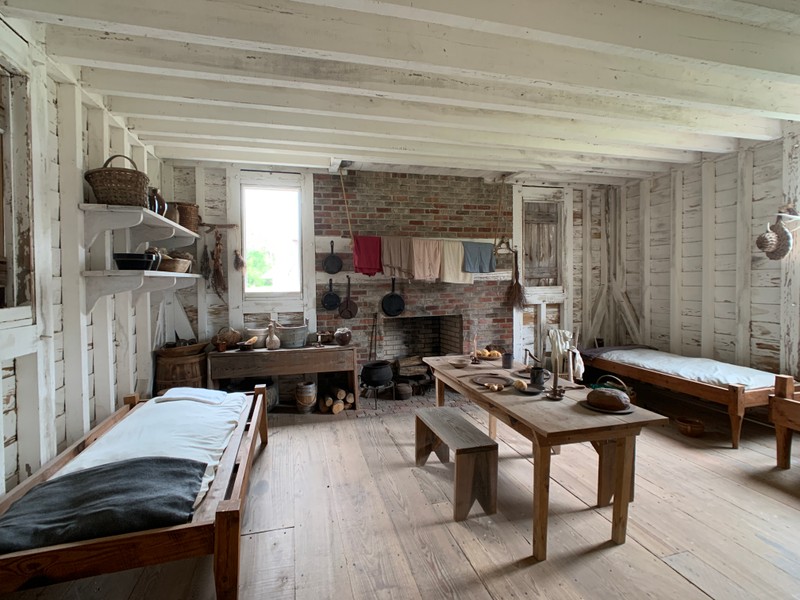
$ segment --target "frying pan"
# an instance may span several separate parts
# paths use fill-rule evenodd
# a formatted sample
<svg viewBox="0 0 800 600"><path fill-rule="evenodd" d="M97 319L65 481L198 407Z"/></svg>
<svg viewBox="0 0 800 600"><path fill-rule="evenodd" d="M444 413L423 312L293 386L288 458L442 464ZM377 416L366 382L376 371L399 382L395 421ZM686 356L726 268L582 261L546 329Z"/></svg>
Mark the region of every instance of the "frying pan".
<svg viewBox="0 0 800 600"><path fill-rule="evenodd" d="M405 302L402 296L395 292L395 277L392 277L392 290L382 298L381 305L383 311L386 316L395 317L401 314L405 308Z"/></svg>
<svg viewBox="0 0 800 600"><path fill-rule="evenodd" d="M334 241L330 241L331 250L331 254L324 259L323 264L323 268L326 273L331 274L335 274L342 270L342 262L341 258L334 254Z"/></svg>
<svg viewBox="0 0 800 600"><path fill-rule="evenodd" d="M347 295L344 301L339 306L339 315L344 319L349 319L353 318L357 315L358 309L357 304L351 299L350 292L350 277L348 274L347 279Z"/></svg>
<svg viewBox="0 0 800 600"><path fill-rule="evenodd" d="M338 308L341 302L340 298L337 294L333 292L332 285L332 279L329 279L329 291L325 293L322 299L322 303L323 307L327 310L334 310Z"/></svg>

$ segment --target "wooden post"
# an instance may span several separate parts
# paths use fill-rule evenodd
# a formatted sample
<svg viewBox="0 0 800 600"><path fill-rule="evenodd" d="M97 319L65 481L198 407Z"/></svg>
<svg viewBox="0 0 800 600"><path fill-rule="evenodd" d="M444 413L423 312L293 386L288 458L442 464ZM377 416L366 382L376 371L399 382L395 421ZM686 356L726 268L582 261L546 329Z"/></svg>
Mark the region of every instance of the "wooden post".
<svg viewBox="0 0 800 600"><path fill-rule="evenodd" d="M215 522L214 548L214 567L216 594L217 600L236 600L238 593L238 584L240 549L240 537L241 519L238 501L226 500L218 505Z"/></svg>
<svg viewBox="0 0 800 600"><path fill-rule="evenodd" d="M549 446L540 445L536 439L532 442L534 463L533 468L534 473L533 492L533 520L532 555L535 560L541 561L546 559L547 551L547 535L549 511L549 482L551 451Z"/></svg>
<svg viewBox="0 0 800 600"><path fill-rule="evenodd" d="M681 291L683 276L682 243L683 237L683 171L673 171L671 175L672 204L671 221L670 254L670 316L669 321L670 351L674 354L682 354L682 335L681 324L682 320L681 311L682 306Z"/></svg>
<svg viewBox="0 0 800 600"><path fill-rule="evenodd" d="M651 291L650 236L650 181L644 179L640 184L640 206L639 211L641 271L641 320L640 327L642 344L651 344L651 306L650 295Z"/></svg>
<svg viewBox="0 0 800 600"><path fill-rule="evenodd" d="M753 248L752 241L752 218L754 151L748 150L739 150L738 157L737 217L736 226L737 254L736 259L736 304L735 356L734 361L737 365L749 366L751 358L751 279Z"/></svg>
<svg viewBox="0 0 800 600"><path fill-rule="evenodd" d="M800 268L800 251L796 242L790 253L780 262L782 286L780 324L781 337L780 350L780 372L797 376L800 371L800 310L800 277L797 272ZM800 123L784 123L782 185L784 202L796 208L800 207Z"/></svg>

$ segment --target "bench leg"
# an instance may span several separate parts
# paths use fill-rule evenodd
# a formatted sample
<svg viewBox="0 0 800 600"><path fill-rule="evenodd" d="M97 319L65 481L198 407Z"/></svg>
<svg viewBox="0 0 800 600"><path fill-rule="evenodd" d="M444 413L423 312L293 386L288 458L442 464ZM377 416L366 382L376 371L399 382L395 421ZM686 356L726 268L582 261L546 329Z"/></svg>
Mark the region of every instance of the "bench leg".
<svg viewBox="0 0 800 600"><path fill-rule="evenodd" d="M487 515L496 513L497 470L498 450L495 448L487 451L456 454L455 461L455 473L453 503L454 507L454 521L466 520L473 503L477 500L479 504L484 510Z"/></svg>
<svg viewBox="0 0 800 600"><path fill-rule="evenodd" d="M435 452L442 463L449 463L449 447L440 440L417 415L415 419L415 457L417 466L424 466L431 452Z"/></svg>
<svg viewBox="0 0 800 600"><path fill-rule="evenodd" d="M775 424L777 455L777 465L779 468L786 469L790 468L791 456L792 435L794 431L786 426Z"/></svg>
<svg viewBox="0 0 800 600"><path fill-rule="evenodd" d="M240 511L236 509L226 509L221 503L215 519L215 537L214 570L216 594L217 600L235 600L238 596L238 584L240 549Z"/></svg>
<svg viewBox="0 0 800 600"><path fill-rule="evenodd" d="M737 450L740 440L744 414L740 414L736 411L736 407L731 407L729 410L729 415L731 426L732 447Z"/></svg>

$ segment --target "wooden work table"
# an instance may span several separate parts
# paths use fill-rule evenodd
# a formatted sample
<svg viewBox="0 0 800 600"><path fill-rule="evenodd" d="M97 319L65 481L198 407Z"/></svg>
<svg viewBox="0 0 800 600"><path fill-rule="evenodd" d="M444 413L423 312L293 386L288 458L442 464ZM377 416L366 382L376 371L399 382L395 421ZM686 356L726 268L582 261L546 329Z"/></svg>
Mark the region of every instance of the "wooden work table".
<svg viewBox="0 0 800 600"><path fill-rule="evenodd" d="M598 481L598 506L608 505L613 497L612 540L618 544L625 543L628 511L628 505L632 499L634 478L635 440L643 427L649 425L667 425L667 418L639 407L629 414L606 414L593 411L579 404L590 391L561 379L558 384L568 388L565 397L559 401L548 401L543 394L536 396L524 395L510 387L498 392L492 392L472 382L474 376L493 374L515 377L514 372L524 365L518 364L510 370L501 369L500 360L457 369L450 365L451 357L430 357L422 359L432 368L435 378L437 405L443 407L445 386L452 388L489 413L489 432L491 437L495 437L497 418L532 441L533 453L533 557L538 560L546 559L551 447L580 442L591 442L599 456Z"/></svg>
<svg viewBox="0 0 800 600"><path fill-rule="evenodd" d="M208 386L213 389L217 389L219 380L223 379L264 376L297 375L314 373L347 372L348 383L353 392L355 409L359 407L358 368L356 346L335 346L317 347L311 346L295 349L280 349L276 350L258 349L247 351L231 350L224 352L210 352L207 357L208 367Z"/></svg>

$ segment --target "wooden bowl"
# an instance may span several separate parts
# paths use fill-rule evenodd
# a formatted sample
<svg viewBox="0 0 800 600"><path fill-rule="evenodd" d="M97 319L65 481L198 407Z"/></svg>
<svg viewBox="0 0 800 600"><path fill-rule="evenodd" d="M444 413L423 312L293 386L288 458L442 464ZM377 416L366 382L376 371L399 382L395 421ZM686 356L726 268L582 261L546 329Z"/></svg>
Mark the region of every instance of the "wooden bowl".
<svg viewBox="0 0 800 600"><path fill-rule="evenodd" d="M239 350L242 351L251 351L255 347L255 343L239 342L236 345Z"/></svg>
<svg viewBox="0 0 800 600"><path fill-rule="evenodd" d="M701 420L687 417L677 417L675 420L679 431L684 435L691 437L698 437L704 434L704 424Z"/></svg>

